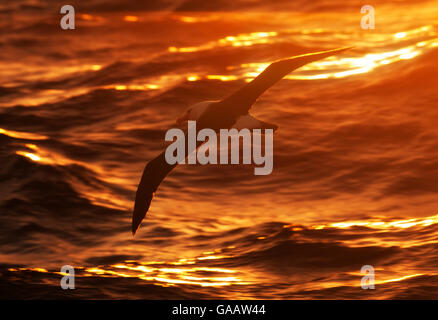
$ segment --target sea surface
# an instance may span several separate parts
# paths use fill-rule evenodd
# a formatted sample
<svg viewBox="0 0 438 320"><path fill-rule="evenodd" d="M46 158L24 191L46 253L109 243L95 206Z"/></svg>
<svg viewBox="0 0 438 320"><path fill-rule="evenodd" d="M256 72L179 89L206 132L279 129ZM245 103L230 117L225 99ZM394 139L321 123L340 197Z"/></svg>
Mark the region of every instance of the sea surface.
<svg viewBox="0 0 438 320"><path fill-rule="evenodd" d="M374 1L375 29L361 29L361 1L196 1L134 1L106 0L70 1L76 12L76 30L61 30L61 1L37 0L0 1L0 299L404 299L438 299L438 1ZM250 112L256 117L280 126L274 137L274 168L271 175L255 176L252 165L179 165L161 184L145 220L134 238L130 230L135 191L145 165L166 147L164 135L191 104L224 98L258 75L272 61L301 54L347 46L355 46L342 54L310 64L292 73L261 96ZM75 267L75 290L60 289L61 267L66 264ZM365 264L374 267L375 289L361 289L362 269Z"/></svg>

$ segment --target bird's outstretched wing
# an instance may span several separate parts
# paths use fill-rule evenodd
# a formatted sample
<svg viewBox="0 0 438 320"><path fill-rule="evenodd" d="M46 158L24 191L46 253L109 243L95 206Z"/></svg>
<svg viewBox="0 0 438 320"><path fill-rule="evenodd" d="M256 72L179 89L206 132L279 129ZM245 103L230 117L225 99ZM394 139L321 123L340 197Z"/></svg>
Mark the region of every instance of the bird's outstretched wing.
<svg viewBox="0 0 438 320"><path fill-rule="evenodd" d="M260 95L285 76L294 70L309 63L331 56L352 48L353 47L345 47L343 48L306 54L301 55L286 59L276 61L271 64L260 74L256 78L240 89L218 103L217 108L220 108L229 115L233 114L235 117L241 115L246 115L251 107Z"/></svg>
<svg viewBox="0 0 438 320"><path fill-rule="evenodd" d="M166 162L165 155L165 151L149 162L144 169L137 191L136 195L132 220L132 234L134 235L138 229L149 208L155 192L162 181L177 164L170 165Z"/></svg>
<svg viewBox="0 0 438 320"><path fill-rule="evenodd" d="M178 164L171 165L167 163L165 156L165 150L163 152L147 164L144 170L137 190L136 195L132 220L132 234L135 235L150 206L151 202L158 187L164 179ZM196 141L196 149L204 143L204 141ZM186 150L189 150L188 143L188 139L186 139ZM187 136L187 132L185 130L185 136Z"/></svg>

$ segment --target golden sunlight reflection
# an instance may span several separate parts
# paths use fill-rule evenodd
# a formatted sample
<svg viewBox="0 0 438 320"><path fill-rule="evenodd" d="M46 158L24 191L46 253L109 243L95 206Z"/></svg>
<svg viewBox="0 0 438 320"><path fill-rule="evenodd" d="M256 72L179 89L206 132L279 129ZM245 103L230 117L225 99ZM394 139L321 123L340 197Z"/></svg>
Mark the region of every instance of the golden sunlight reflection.
<svg viewBox="0 0 438 320"><path fill-rule="evenodd" d="M224 76L226 75L209 75L208 74L207 79L215 80L228 81L236 80L237 78L236 76L232 75Z"/></svg>
<svg viewBox="0 0 438 320"><path fill-rule="evenodd" d="M403 219L401 220L386 221L380 220L351 221L331 223L324 225L324 224L312 226L312 229L321 230L319 229L332 228L346 229L348 228L357 226L362 227L367 227L369 228L386 230L387 229L404 229L414 227L426 227L438 223L438 215L422 218Z"/></svg>
<svg viewBox="0 0 438 320"><path fill-rule="evenodd" d="M122 263L107 266L85 267L74 266L77 271L76 277L89 277L134 278L153 283L153 284L164 287L184 285L191 285L203 287L221 287L235 285L249 285L255 283L260 275L255 272L250 272L242 270L211 267L190 267L170 268L163 262L136 262L131 260L127 260ZM357 271L340 274L342 280L335 280L330 278L295 284L296 289L303 290L327 289L341 286L360 287L363 274ZM376 277L374 283L377 285L400 282L425 275L422 273L409 273L409 269L399 268L395 270L380 268L375 268ZM24 268L8 268L9 272L31 271L35 272L65 275L64 273L55 271L50 271L44 268Z"/></svg>
<svg viewBox="0 0 438 320"><path fill-rule="evenodd" d="M16 62L18 63L1 64L3 77L8 80L5 84L15 84L15 79L18 78L30 81L49 81L77 73L89 71L97 71L101 69L101 65L97 64L81 64L63 65L61 69L58 65L50 65L26 64L24 69L23 64Z"/></svg>
<svg viewBox="0 0 438 320"><path fill-rule="evenodd" d="M226 256L221 256L211 255L209 256L199 257L196 259L201 260L214 260L228 258L230 257Z"/></svg>
<svg viewBox="0 0 438 320"><path fill-rule="evenodd" d="M83 162L71 159L61 154L48 149L42 148L34 144L24 144L25 147L32 150L32 152L21 150L14 151L15 153L31 160L42 164L62 166L66 166L78 164L92 171L102 180L112 184L116 184L125 185L129 183L128 179L124 177L118 177L113 174L115 173L109 174L109 170L105 169L101 166L86 162ZM94 204L110 208L124 210L131 206L131 202L123 197L121 196L114 195L111 191L103 189L96 189L96 187L85 184L73 176L71 178L77 192L78 192Z"/></svg>
<svg viewBox="0 0 438 320"><path fill-rule="evenodd" d="M390 279L384 280L378 281L380 280L375 281L375 284L380 284L393 282L397 282L412 278L421 276L424 274L418 273L416 274L408 275L399 277L394 279Z"/></svg>
<svg viewBox="0 0 438 320"><path fill-rule="evenodd" d="M67 165L75 162L61 155L41 148L34 144L25 144L25 147L33 150L33 153L28 153L30 152L19 150L15 153L27 157L35 161L38 161L45 164L58 165Z"/></svg>
<svg viewBox="0 0 438 320"><path fill-rule="evenodd" d="M96 274L105 276L135 277L147 281L151 281L158 285L165 286L180 284L192 285L196 285L204 287L211 286L224 286L249 284L250 282L242 280L237 274L240 274L238 270L227 269L223 268L197 267L188 267L172 268L159 266L149 263L143 263L139 264L133 262L125 261L125 263L121 263L105 267L100 267L86 268L87 276ZM233 273L233 276L228 275Z"/></svg>
<svg viewBox="0 0 438 320"><path fill-rule="evenodd" d="M129 15L124 17L124 21L131 22L136 22L140 19L136 16L131 16Z"/></svg>
<svg viewBox="0 0 438 320"><path fill-rule="evenodd" d="M350 272L346 274L353 277L348 279L344 279L341 281L329 281L316 283L312 283L303 287L309 290L317 290L323 288L327 289L331 288L335 288L341 286L347 286L355 288L356 287L361 288L361 283L360 279L364 276L364 274L355 272ZM425 274L419 273L404 275L396 275L396 278L393 278L395 274L399 274L399 272L392 272L390 276L386 271L382 275L380 271L376 271L374 283L376 285L382 285L390 283L402 282L413 278L422 276ZM384 277L384 279L381 278Z"/></svg>
<svg viewBox="0 0 438 320"><path fill-rule="evenodd" d="M179 48L172 46L167 49L171 52L183 52L181 53L194 52L212 49L217 47L234 46L232 47L251 46L257 44L266 44L274 41L270 38L276 37L277 32L256 32L248 34L241 34L234 36L228 36L212 42L199 46L187 47L183 47Z"/></svg>
<svg viewBox="0 0 438 320"><path fill-rule="evenodd" d="M103 87L106 89L114 89L119 91L128 90L134 90L132 91L139 90L155 90L160 88L159 85L153 84L131 84L127 85L117 84L118 85L114 85Z"/></svg>
<svg viewBox="0 0 438 320"><path fill-rule="evenodd" d="M375 35L375 42L399 40L401 47L383 51L380 45L376 45L372 51L361 56L356 56L354 49L339 56L332 57L306 65L295 72L285 77L286 79L297 80L312 80L334 78L342 78L359 74L367 73L381 66L397 62L403 60L413 59L423 53L428 49L438 46L437 38L430 25L390 35L385 34ZM176 52L185 53L211 49L223 46L250 46L256 44L267 43L281 41L286 33L268 32L255 32L248 34L242 34L234 36L227 36L216 41L205 44L199 46L178 48L173 46L169 47L169 52ZM187 77L187 81L196 81L204 79L227 81L242 79L248 82L255 78L269 66L273 61L268 62L246 63L236 66L228 66L227 69L235 73L231 75L222 75L218 74L205 76L197 74L192 74ZM408 44L402 41L411 36L419 33L430 38L427 40L423 40ZM315 30L307 30L307 34L315 33ZM396 41L392 47L399 45Z"/></svg>
<svg viewBox="0 0 438 320"><path fill-rule="evenodd" d="M103 17L89 14L80 14L79 17L82 20L90 22L103 22L105 19Z"/></svg>
<svg viewBox="0 0 438 320"><path fill-rule="evenodd" d="M182 286L186 285L204 287L220 287L248 285L254 284L256 280L256 271L251 272L240 270L217 268L202 267L168 268L148 263L141 263L129 261L124 261L126 262L107 266L85 267L75 266L75 277L93 277L124 278L131 278L149 282L162 287ZM338 279L329 278L295 283L294 288L299 291L312 290L317 290L341 287L360 288L363 274L357 271L341 273L340 271ZM394 270L379 268L375 268L375 275L374 284L377 286L401 282L419 277L424 276L424 273L409 272L409 268L405 269L401 268ZM8 268L8 272L29 272L50 273L64 276L68 274L37 267L31 268ZM254 279L242 280L243 274L246 278L252 275ZM428 274L429 277L434 274Z"/></svg>
<svg viewBox="0 0 438 320"><path fill-rule="evenodd" d="M43 140L48 139L48 137L43 135L33 133L23 132L8 130L1 128L0 129L0 134L3 134L9 136L13 138L23 139L34 140Z"/></svg>
<svg viewBox="0 0 438 320"><path fill-rule="evenodd" d="M17 77L23 80L35 82L42 81L56 81L63 77L75 76L77 73L96 72L104 67L99 64L89 64L58 67L26 64L24 68L22 64L17 63L15 64L1 65L4 78L8 80L2 85L15 86ZM36 90L30 92L16 97L12 97L6 101L1 102L1 106L11 106L20 105L32 107L47 103L53 103L63 99L67 99L71 97L85 94L92 90L99 88L97 87L74 87L76 88L62 89L59 88Z"/></svg>
<svg viewBox="0 0 438 320"><path fill-rule="evenodd" d="M385 268L380 267L374 269L376 277L374 281L375 285L395 282L399 282L413 278L423 276L423 273L412 273L413 271L408 268L399 267L394 270L392 270ZM360 272L349 272L346 274L358 277L363 277L364 274Z"/></svg>
<svg viewBox="0 0 438 320"><path fill-rule="evenodd" d="M26 271L26 270L38 272L45 273L50 272L47 269L43 268L25 268L21 267L23 268L8 268L8 271L15 272L20 271L18 270L25 271Z"/></svg>
<svg viewBox="0 0 438 320"><path fill-rule="evenodd" d="M165 75L150 79L151 81L147 83L141 83L140 79L132 83L119 83L108 85L102 87L103 89L107 89L121 91L138 91L163 90L173 86L180 82L182 79L186 79L186 75Z"/></svg>
<svg viewBox="0 0 438 320"><path fill-rule="evenodd" d="M32 93L28 95L22 96L8 100L6 103L0 104L3 106L11 106L20 105L28 107L34 107L42 104L49 103L55 103L63 99L67 99L71 97L80 95L88 93L92 89L79 87L74 89L67 90L59 89L50 89L38 91Z"/></svg>
<svg viewBox="0 0 438 320"><path fill-rule="evenodd" d="M220 16L216 15L210 15L206 12L202 12L202 15L196 16L181 16L177 15L174 17L175 19L185 23L198 23L207 22L215 20L220 19Z"/></svg>
<svg viewBox="0 0 438 320"><path fill-rule="evenodd" d="M297 80L312 80L317 79L340 78L369 72L381 65L385 65L402 60L411 59L423 52L418 48L431 47L432 41L421 42L421 45L412 45L401 49L379 53L372 53L359 57L345 58L331 57L321 61L317 61L305 66L296 72L285 77L286 79ZM247 69L243 77L253 78L259 75L271 62L266 63L258 63L242 64L241 67ZM318 72L326 71L322 73Z"/></svg>
<svg viewBox="0 0 438 320"><path fill-rule="evenodd" d="M189 81L196 81L202 79L198 76L188 76L187 79Z"/></svg>
<svg viewBox="0 0 438 320"><path fill-rule="evenodd" d="M21 151L17 151L16 154L24 156L32 160L33 161L37 161L37 162L41 160L41 158L39 156L32 153Z"/></svg>

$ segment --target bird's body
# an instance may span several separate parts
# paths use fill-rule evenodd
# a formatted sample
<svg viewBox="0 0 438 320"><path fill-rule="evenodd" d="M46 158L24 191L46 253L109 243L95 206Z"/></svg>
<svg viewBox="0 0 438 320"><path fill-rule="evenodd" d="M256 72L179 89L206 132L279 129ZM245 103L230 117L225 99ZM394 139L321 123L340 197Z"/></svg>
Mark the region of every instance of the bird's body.
<svg viewBox="0 0 438 320"><path fill-rule="evenodd" d="M240 130L244 128L277 129L276 124L270 124L254 118L249 114L249 110L260 95L270 87L292 71L308 63L328 57L349 49L350 48L342 48L333 50L307 54L274 62L265 69L259 76L236 92L221 101L206 101L198 103L189 108L184 115L177 120L177 124L190 120L195 120L198 130L209 128L217 131L221 129L235 128ZM162 181L177 164L169 165L165 159L165 151L161 154L149 162L145 168L137 190L132 221L132 233L135 234L148 210L154 194ZM197 147L199 147L203 142L198 142Z"/></svg>

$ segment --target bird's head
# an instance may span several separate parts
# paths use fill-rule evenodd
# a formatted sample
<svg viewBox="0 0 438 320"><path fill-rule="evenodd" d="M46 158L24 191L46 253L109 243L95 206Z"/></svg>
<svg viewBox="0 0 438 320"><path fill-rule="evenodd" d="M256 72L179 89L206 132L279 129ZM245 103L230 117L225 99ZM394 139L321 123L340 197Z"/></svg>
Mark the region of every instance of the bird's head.
<svg viewBox="0 0 438 320"><path fill-rule="evenodd" d="M192 106L180 117L176 120L176 124L179 126L185 122L186 121L198 121L202 115L207 109L208 107L212 102L213 101L204 101L206 102L201 102L196 104Z"/></svg>

